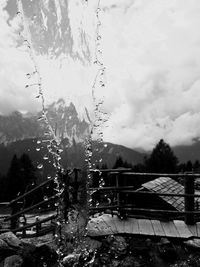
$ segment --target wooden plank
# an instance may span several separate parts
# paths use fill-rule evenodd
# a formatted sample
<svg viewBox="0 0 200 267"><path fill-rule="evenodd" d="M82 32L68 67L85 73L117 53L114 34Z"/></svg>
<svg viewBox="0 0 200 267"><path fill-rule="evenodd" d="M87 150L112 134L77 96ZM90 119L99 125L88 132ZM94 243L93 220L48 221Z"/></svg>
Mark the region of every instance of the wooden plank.
<svg viewBox="0 0 200 267"><path fill-rule="evenodd" d="M198 222L196 223L197 231L197 236L200 237L200 222Z"/></svg>
<svg viewBox="0 0 200 267"><path fill-rule="evenodd" d="M119 224L119 220L122 221L117 217L119 216L114 215L112 218L112 231L117 234L117 233L121 233L118 231L120 231L120 227L118 226Z"/></svg>
<svg viewBox="0 0 200 267"><path fill-rule="evenodd" d="M152 226L154 230L155 235L158 236L165 236L165 233L159 220L151 220Z"/></svg>
<svg viewBox="0 0 200 267"><path fill-rule="evenodd" d="M155 235L152 225L150 220L144 219L138 219L139 228L140 234L147 235Z"/></svg>
<svg viewBox="0 0 200 267"><path fill-rule="evenodd" d="M108 220L107 216L103 215L99 218L100 220L99 228L103 231L108 235L111 235L115 233L113 232L110 224Z"/></svg>
<svg viewBox="0 0 200 267"><path fill-rule="evenodd" d="M180 236L173 222L171 221L167 222L161 222L161 224L165 233L166 237L180 237Z"/></svg>
<svg viewBox="0 0 200 267"><path fill-rule="evenodd" d="M102 235L102 234L94 221L90 220L92 221L88 222L88 224L86 228L87 228L87 235L90 236L97 236Z"/></svg>
<svg viewBox="0 0 200 267"><path fill-rule="evenodd" d="M133 227L131 218L126 218L128 219L124 220L124 233L131 234L132 232Z"/></svg>
<svg viewBox="0 0 200 267"><path fill-rule="evenodd" d="M100 231L102 236L103 235L111 235L114 233L112 231L105 222L106 221L101 220L98 224L98 228Z"/></svg>
<svg viewBox="0 0 200 267"><path fill-rule="evenodd" d="M129 221L132 227L131 232L133 234L140 234L138 220L134 218L129 218Z"/></svg>
<svg viewBox="0 0 200 267"><path fill-rule="evenodd" d="M188 227L190 231L193 235L194 237L198 237L197 231L197 227L195 223L194 225L188 225Z"/></svg>
<svg viewBox="0 0 200 267"><path fill-rule="evenodd" d="M118 218L119 219L115 221L115 224L117 229L117 233L122 234L120 233L124 233L124 221Z"/></svg>
<svg viewBox="0 0 200 267"><path fill-rule="evenodd" d="M117 229L115 225L114 218L115 217L109 214L104 214L103 217L102 217L105 222L112 233L113 234L117 233Z"/></svg>
<svg viewBox="0 0 200 267"><path fill-rule="evenodd" d="M188 227L185 223L184 221L178 220L174 220L174 224L181 238L189 238L193 236L193 235L188 228Z"/></svg>
<svg viewBox="0 0 200 267"><path fill-rule="evenodd" d="M100 217L94 218L90 221L90 225L91 224L93 228L95 228L99 231L99 235L106 235L113 234L113 232L111 230L105 222L103 218L105 217L102 216L98 216Z"/></svg>

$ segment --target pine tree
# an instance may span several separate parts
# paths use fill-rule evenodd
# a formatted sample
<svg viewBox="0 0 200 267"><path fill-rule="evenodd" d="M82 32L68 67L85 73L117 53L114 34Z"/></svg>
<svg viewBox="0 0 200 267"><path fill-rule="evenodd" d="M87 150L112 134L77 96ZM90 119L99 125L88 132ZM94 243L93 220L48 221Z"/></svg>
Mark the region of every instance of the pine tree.
<svg viewBox="0 0 200 267"><path fill-rule="evenodd" d="M20 165L19 159L18 159L16 154L15 154L12 159L11 162L10 167L8 171L7 178L8 176L8 188L7 188L9 199L12 199L16 197L20 192L21 188Z"/></svg>
<svg viewBox="0 0 200 267"><path fill-rule="evenodd" d="M116 168L123 167L124 166L124 162L121 156L118 156L115 163L113 167L115 169Z"/></svg>
<svg viewBox="0 0 200 267"><path fill-rule="evenodd" d="M20 158L20 170L21 176L25 186L26 187L32 186L36 181L35 171L35 167L34 167L30 158L27 154L24 153Z"/></svg>
<svg viewBox="0 0 200 267"><path fill-rule="evenodd" d="M23 154L19 159L15 153L11 161L10 167L8 171L7 178L8 176L8 188L7 188L10 200L11 199L16 198L17 195L22 194L32 188L35 184L36 178L35 173L35 169L33 165L31 160L27 154Z"/></svg>
<svg viewBox="0 0 200 267"><path fill-rule="evenodd" d="M150 156L146 161L147 166L147 170L152 172L169 173L173 173L177 171L177 168L178 160L174 153L169 145L170 144L165 143L163 139L161 139L157 145L155 147L152 152Z"/></svg>

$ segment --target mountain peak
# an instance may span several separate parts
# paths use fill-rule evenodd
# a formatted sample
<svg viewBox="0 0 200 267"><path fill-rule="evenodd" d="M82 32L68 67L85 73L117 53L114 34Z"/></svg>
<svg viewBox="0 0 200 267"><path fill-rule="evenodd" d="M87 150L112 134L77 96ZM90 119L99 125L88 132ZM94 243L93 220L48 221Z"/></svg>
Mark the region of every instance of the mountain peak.
<svg viewBox="0 0 200 267"><path fill-rule="evenodd" d="M72 143L73 138L78 142L83 142L87 134L88 134L89 124L83 120L79 119L77 111L75 105L71 102L67 106L64 99L60 98L59 100L51 104L46 108L47 114L48 119L51 126L60 140L67 138ZM37 114L23 114L18 111L16 111L6 116L0 115L0 143L6 142L5 143L14 141L18 140L22 140L26 138L43 138L46 130L46 124L42 120L38 121L37 117L41 117L41 111Z"/></svg>

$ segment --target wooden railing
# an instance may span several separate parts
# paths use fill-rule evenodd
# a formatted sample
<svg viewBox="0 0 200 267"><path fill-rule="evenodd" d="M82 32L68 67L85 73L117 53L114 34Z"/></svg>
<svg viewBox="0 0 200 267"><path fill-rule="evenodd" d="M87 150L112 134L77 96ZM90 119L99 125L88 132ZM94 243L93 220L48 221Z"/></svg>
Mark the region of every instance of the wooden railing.
<svg viewBox="0 0 200 267"><path fill-rule="evenodd" d="M152 173L140 173L132 172L131 169L126 169L122 168L119 169L92 170L93 178L93 183L89 189L93 198L93 203L89 208L91 214L98 212L109 212L113 214L117 214L120 218L126 218L126 216L132 216L150 218L161 218L163 219L178 218L184 219L187 224L193 224L197 221L200 221L200 211L195 208L195 199L200 198L200 194L195 194L194 182L196 178L200 178L200 174L186 173L174 174ZM22 209L16 208L19 202L23 203L25 198L33 194L38 190L49 185L54 179L53 177L13 200L9 204L12 210L11 215L5 218L5 221L10 221L10 227L13 232L22 232L25 237L26 230L34 227L36 230L36 236L48 230L41 226L43 223L50 222L57 217L53 215L40 220L36 219L35 222L27 224L26 221L21 227L16 224L20 216L24 216L34 210L45 204L52 202L55 203L58 196L56 194L46 199L28 207ZM150 181L159 177L169 177L175 179L181 178L184 183L184 193L172 193L167 192L163 193L153 192L146 192L139 190L141 186L142 183L138 182L139 177L143 181ZM157 208L151 206L147 207L136 204L138 199L145 203L144 199L155 196L158 197L169 197L184 198L184 210L181 211L174 208L163 208L158 206ZM80 169L73 169L74 181L73 200L77 200L78 188L78 178ZM99 187L99 181L103 179L105 184ZM53 226L51 223L49 228L52 232ZM132 199L130 204L127 199ZM105 198L109 199L109 201L105 202ZM125 177L129 177L127 182ZM66 182L66 188L69 186Z"/></svg>
<svg viewBox="0 0 200 267"><path fill-rule="evenodd" d="M156 218L162 217L166 219L169 218L179 218L184 219L186 224L193 224L197 221L200 221L200 211L195 208L195 201L198 197L200 201L200 192L197 194L195 194L195 188L194 183L195 179L200 177L200 174L186 173L173 174L153 173L139 173L128 171L125 169L105 169L107 170L93 171L97 180L99 176L103 176L107 175L105 179L107 182L104 187L99 188L97 187L90 188L91 192L95 192L96 196L97 194L100 200L101 195L105 194L109 197L114 194L116 200L106 204L104 203L96 205L94 204L90 209L93 213L99 211L111 211L112 214L115 211L125 217L127 216L141 216L147 218L151 217ZM140 177L144 180L153 180L160 177L169 177L175 179L181 178L183 182L184 186L184 193L162 193L146 191L145 192L140 190L134 185L128 186L124 182L126 176L129 176L132 180L132 184L134 184L134 179ZM164 197L169 197L184 198L184 211L176 210L172 205L171 209L167 208L163 209L161 208L143 207L139 207L133 201L138 197L143 200L149 196ZM133 203L127 203L127 198L131 198L129 197L132 196ZM108 176L109 175L112 176L112 181L108 181ZM108 186L111 182L113 186ZM129 184L131 183L129 180Z"/></svg>
<svg viewBox="0 0 200 267"><path fill-rule="evenodd" d="M52 224L52 220L56 218L57 215L51 215L46 218L42 219L38 219L38 216L35 216L35 222L31 223L27 223L26 220L26 214L35 211L35 210L40 208L49 203L55 203L58 198L58 194L55 194L39 202L27 207L23 207L26 198L31 196L35 193L36 193L43 188L49 187L50 183L54 181L55 177L52 177L52 178L45 181L39 185L19 196L13 200L9 202L7 206L10 207L11 211L11 215L5 217L4 222L9 222L10 220L10 229L14 232L22 232L23 236L26 236L26 230L28 229L35 228L36 232L36 236L48 231L48 228L44 227L42 227L43 224L47 222L51 222L49 226L49 231L52 231L54 227L55 229L55 224ZM74 185L75 189L73 193L73 199L75 200L77 197L78 189L77 191L78 177L79 169L76 168L71 171L74 175ZM66 182L66 189L68 185L67 178L68 177L64 177L62 181ZM19 219L20 217L24 218L24 220L21 224L21 226L19 226ZM68 176L70 172L70 171L66 171L66 176Z"/></svg>

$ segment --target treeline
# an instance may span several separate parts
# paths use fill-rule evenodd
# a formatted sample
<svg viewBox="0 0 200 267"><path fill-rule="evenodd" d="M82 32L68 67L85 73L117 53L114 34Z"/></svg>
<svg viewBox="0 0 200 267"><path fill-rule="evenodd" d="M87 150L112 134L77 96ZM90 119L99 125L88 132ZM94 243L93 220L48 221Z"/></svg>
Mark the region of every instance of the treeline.
<svg viewBox="0 0 200 267"><path fill-rule="evenodd" d="M36 182L36 170L32 163L32 162L28 155L24 153L21 157L18 158L16 154L13 157L11 161L9 169L7 173L7 175L0 175L0 197L1 201L8 201L23 193L29 189L31 187L35 186Z"/></svg>
<svg viewBox="0 0 200 267"><path fill-rule="evenodd" d="M34 166L28 154L24 153L19 157L15 154L12 159L8 171L6 175L0 175L0 202L4 202L12 200L28 191L32 189L36 186L41 182L39 178L40 176L39 171ZM52 181L46 188L42 188L36 192L25 199L24 205L28 206L29 204L33 204L43 200L44 196L47 197L52 195L55 185Z"/></svg>
<svg viewBox="0 0 200 267"><path fill-rule="evenodd" d="M149 156L145 156L143 162L138 164L134 165L124 160L121 156L117 157L115 164L114 163L113 168L119 168L121 167L126 168L130 168L135 172L145 172L166 173L174 173L195 172L200 172L200 164L199 160L194 161L196 162L191 162L190 160L185 163L179 163L178 159L175 155L169 144L167 144L162 138L156 145ZM104 164L100 167L103 169L107 168L106 164Z"/></svg>
<svg viewBox="0 0 200 267"><path fill-rule="evenodd" d="M170 146L162 138L156 145L149 156L145 156L143 163L133 165L125 160L119 156L116 160L112 168L129 168L135 172L144 172L167 173L173 173L196 172L200 172L200 162L197 160L194 162L189 161L185 163L179 163L178 160ZM18 157L14 155L11 161L9 169L6 175L0 175L0 202L9 201L13 199L27 191L33 188L37 185L41 183L40 178L40 174L38 170L34 166L29 156L25 153ZM26 199L26 202L37 202L47 196L47 197L53 195L55 186L55 183L52 182L48 187L37 191L33 196L30 196L30 199ZM106 163L105 163L100 166L95 166L98 168L107 169L108 167Z"/></svg>

